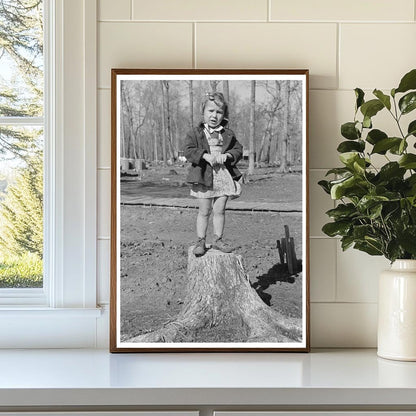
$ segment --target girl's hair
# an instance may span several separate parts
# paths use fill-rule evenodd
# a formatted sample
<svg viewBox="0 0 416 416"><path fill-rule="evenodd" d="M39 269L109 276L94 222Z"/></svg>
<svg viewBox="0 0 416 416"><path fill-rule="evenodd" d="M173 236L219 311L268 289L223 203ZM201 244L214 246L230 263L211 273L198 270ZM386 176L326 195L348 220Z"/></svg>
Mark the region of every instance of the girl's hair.
<svg viewBox="0 0 416 416"><path fill-rule="evenodd" d="M210 92L212 93L207 92L205 98L202 103L202 113L203 115L207 102L212 101L218 106L223 108L224 114L223 120L221 124L225 126L228 122L229 113L228 106L223 94L219 92Z"/></svg>

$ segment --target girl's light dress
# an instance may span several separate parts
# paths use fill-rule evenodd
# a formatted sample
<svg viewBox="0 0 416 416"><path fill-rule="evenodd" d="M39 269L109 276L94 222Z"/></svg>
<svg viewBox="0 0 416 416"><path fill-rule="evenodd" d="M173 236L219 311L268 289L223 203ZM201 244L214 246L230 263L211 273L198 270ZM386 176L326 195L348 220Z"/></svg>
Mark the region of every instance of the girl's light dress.
<svg viewBox="0 0 416 416"><path fill-rule="evenodd" d="M238 189L239 185L233 179L230 173L222 163L221 165L213 165L213 188L210 189L201 184L193 184L190 193L190 195L196 198L214 198L224 196L229 196L233 198L238 198L242 188ZM205 125L204 131L210 147L210 153L213 155L217 155L222 153L223 138L219 131L213 131L209 132Z"/></svg>

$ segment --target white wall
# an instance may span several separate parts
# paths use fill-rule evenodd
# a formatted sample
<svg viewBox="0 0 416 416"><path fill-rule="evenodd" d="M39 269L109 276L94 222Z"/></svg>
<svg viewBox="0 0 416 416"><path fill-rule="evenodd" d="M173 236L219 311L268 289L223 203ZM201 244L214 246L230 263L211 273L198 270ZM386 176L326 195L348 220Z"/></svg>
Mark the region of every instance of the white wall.
<svg viewBox="0 0 416 416"><path fill-rule="evenodd" d="M379 271L388 266L389 262L353 251L342 253L337 240L326 238L320 230L326 220L324 212L334 205L315 183L324 177L325 170L337 164L336 150L340 124L352 120L354 113L354 87L361 87L370 93L375 88L390 90L408 70L416 67L416 47L415 0L209 0L99 0L98 20L98 123L99 129L98 152L98 280L99 302L105 305L109 302L110 169L110 68L269 68L273 69L310 68L310 202L311 224L310 230L311 262L311 334L313 347L376 347L377 279ZM388 120L381 119L382 126L388 124Z"/></svg>

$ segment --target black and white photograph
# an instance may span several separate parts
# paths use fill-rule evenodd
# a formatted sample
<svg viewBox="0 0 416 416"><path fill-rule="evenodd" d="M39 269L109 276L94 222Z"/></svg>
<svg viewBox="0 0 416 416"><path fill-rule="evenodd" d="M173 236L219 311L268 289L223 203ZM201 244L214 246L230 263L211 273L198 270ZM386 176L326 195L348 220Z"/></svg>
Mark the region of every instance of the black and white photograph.
<svg viewBox="0 0 416 416"><path fill-rule="evenodd" d="M309 318L308 167L308 70L172 70L112 69L112 76L111 306L110 352L275 351L309 351Z"/></svg>

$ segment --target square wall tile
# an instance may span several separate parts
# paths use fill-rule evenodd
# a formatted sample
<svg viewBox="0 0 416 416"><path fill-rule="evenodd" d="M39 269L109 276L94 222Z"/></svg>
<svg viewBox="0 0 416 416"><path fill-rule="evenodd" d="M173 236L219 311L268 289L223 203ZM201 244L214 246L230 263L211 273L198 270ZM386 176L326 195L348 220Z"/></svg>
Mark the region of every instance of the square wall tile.
<svg viewBox="0 0 416 416"><path fill-rule="evenodd" d="M144 0L133 0L133 19L138 20L213 20L217 21L232 20L267 20L268 0L229 0L225 1L221 0L212 0L208 3L204 0L154 0L150 1Z"/></svg>
<svg viewBox="0 0 416 416"><path fill-rule="evenodd" d="M353 89L346 91L334 91L314 90L310 91L309 146L309 166L313 169L328 169L342 165L339 159L339 154L336 149L341 142L345 140L341 134L341 125L354 120L355 106L356 97ZM383 131L391 137L400 137L400 132L395 121L389 112L385 108L372 118L373 123L373 127ZM407 132L408 125L413 119L413 114L402 116L401 121L402 130ZM376 168L386 163L386 158L381 155L375 155L371 157ZM371 91L365 90L365 100L368 101L376 98ZM357 120L362 121L362 115L360 111L357 115ZM365 129L362 139L365 139L369 130ZM391 160L398 159L393 155L388 155ZM390 94L385 89L384 94ZM366 152L370 152L370 146Z"/></svg>
<svg viewBox="0 0 416 416"><path fill-rule="evenodd" d="M366 253L351 248L343 252L341 246L337 245L337 302L378 302L378 282L379 274L384 270L390 268L390 262L382 256L371 256Z"/></svg>
<svg viewBox="0 0 416 416"><path fill-rule="evenodd" d="M336 1L330 0L316 0L312 1L304 0L292 0L289 2L285 0L271 0L271 20L318 20L341 21L351 20L358 21L413 21L414 11L414 0L397 0L393 2L388 0L340 0Z"/></svg>
<svg viewBox="0 0 416 416"><path fill-rule="evenodd" d="M219 69L232 68L259 69L310 69L310 83L312 88L336 88L337 84L337 29L335 24L318 24L286 23L282 24L266 23L201 23L196 25L196 62L198 68L215 68Z"/></svg>
<svg viewBox="0 0 416 416"><path fill-rule="evenodd" d="M335 302L336 282L336 245L339 244L339 239L334 239L315 238L310 240L310 286L311 290L310 294L312 302Z"/></svg>
<svg viewBox="0 0 416 416"><path fill-rule="evenodd" d="M325 178L325 171L321 170L309 170L309 191L310 213L310 237L325 236L321 229L324 224L330 221L330 218L324 213L328 210L334 208L334 202L331 198L318 184L319 181Z"/></svg>
<svg viewBox="0 0 416 416"><path fill-rule="evenodd" d="M415 67L416 57L416 24L341 24L340 33L340 88L347 89L358 87L371 90L375 88L391 90L391 88L397 87L402 76Z"/></svg>
<svg viewBox="0 0 416 416"><path fill-rule="evenodd" d="M98 20L130 20L131 16L131 0L116 0L118 1L110 0L98 0Z"/></svg>
<svg viewBox="0 0 416 416"><path fill-rule="evenodd" d="M311 303L311 346L314 348L374 348L377 344L377 304L372 304L358 303L354 304L340 303Z"/></svg>
<svg viewBox="0 0 416 416"><path fill-rule="evenodd" d="M309 130L310 134L309 139L309 164L310 168L321 169L328 169L342 165L339 159L337 149L339 143L344 140L341 135L341 125L346 122L353 121L354 115L355 94L354 91L334 91L314 90L310 92L310 107Z"/></svg>
<svg viewBox="0 0 416 416"><path fill-rule="evenodd" d="M98 168L111 168L111 90L107 89L105 90L99 90L98 93L98 140L97 144L98 162Z"/></svg>
<svg viewBox="0 0 416 416"><path fill-rule="evenodd" d="M97 219L98 223L97 226L98 238L110 238L111 207L111 173L110 169L99 169L97 175L98 202L97 213Z"/></svg>
<svg viewBox="0 0 416 416"><path fill-rule="evenodd" d="M99 68L98 81L99 88L111 88L111 68L192 68L192 54L193 32L191 23L120 23L101 22L99 26L98 49Z"/></svg>

